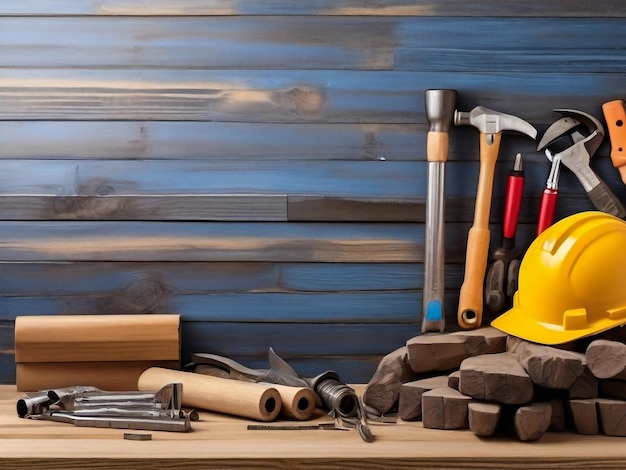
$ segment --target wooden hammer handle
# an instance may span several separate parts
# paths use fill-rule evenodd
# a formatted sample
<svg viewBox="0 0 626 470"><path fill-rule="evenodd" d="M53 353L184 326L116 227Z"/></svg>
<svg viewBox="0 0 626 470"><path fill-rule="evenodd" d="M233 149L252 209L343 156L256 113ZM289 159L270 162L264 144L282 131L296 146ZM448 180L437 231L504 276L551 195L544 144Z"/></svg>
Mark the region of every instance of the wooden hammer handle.
<svg viewBox="0 0 626 470"><path fill-rule="evenodd" d="M449 132L443 132L429 131L427 135L427 161L432 162L440 162L444 163L448 160L449 144Z"/></svg>
<svg viewBox="0 0 626 470"><path fill-rule="evenodd" d="M480 147L480 169L473 225L470 230L468 236L464 277L464 281L461 287L457 319L460 327L464 329L472 329L481 327L483 306L483 287L487 264L490 239L489 222L495 167L500 147L501 133L491 134L481 134Z"/></svg>

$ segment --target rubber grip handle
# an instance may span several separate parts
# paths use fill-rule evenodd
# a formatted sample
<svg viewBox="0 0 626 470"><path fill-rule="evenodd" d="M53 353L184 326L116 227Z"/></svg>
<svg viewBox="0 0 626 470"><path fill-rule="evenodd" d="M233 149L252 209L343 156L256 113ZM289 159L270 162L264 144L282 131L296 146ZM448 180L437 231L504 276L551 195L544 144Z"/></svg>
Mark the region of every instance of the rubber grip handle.
<svg viewBox="0 0 626 470"><path fill-rule="evenodd" d="M516 175L509 175L507 182L505 204L503 234L506 239L513 239L515 236L522 200L524 185L524 177Z"/></svg>
<svg viewBox="0 0 626 470"><path fill-rule="evenodd" d="M434 299L427 302L426 303L423 314L422 327L422 332L437 332L442 333L445 329L445 321L442 301L438 299Z"/></svg>
<svg viewBox="0 0 626 470"><path fill-rule="evenodd" d="M626 210L621 202L604 181L600 181L596 186L587 193L591 201L597 209L620 218L626 217Z"/></svg>
<svg viewBox="0 0 626 470"><path fill-rule="evenodd" d="M461 287L459 301L459 308L457 318L459 326L465 329L474 329L480 327L482 321L483 299L483 287L487 264L488 251L490 240L490 233L489 229L477 227L473 227L469 229L468 237L464 281Z"/></svg>
<svg viewBox="0 0 626 470"><path fill-rule="evenodd" d="M541 234L545 230L553 224L558 192L556 189L545 188L542 195L537 227L537 235Z"/></svg>
<svg viewBox="0 0 626 470"><path fill-rule="evenodd" d="M484 283L485 283L484 296L484 306L492 312L498 312L503 309L505 302L505 292L506 266L504 260L500 259L497 259L488 267Z"/></svg>

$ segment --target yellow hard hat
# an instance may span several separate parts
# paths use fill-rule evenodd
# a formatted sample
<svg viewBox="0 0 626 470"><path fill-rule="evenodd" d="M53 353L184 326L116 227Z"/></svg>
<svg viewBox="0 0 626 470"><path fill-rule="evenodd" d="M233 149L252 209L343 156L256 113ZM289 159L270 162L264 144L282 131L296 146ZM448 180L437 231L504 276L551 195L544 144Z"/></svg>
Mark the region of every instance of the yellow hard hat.
<svg viewBox="0 0 626 470"><path fill-rule="evenodd" d="M504 332L534 342L549 345L564 343L626 324L626 221L602 212L588 211L566 217L544 231L534 240L523 257L519 272L518 289L514 296L512 308L494 320L490 325Z"/></svg>

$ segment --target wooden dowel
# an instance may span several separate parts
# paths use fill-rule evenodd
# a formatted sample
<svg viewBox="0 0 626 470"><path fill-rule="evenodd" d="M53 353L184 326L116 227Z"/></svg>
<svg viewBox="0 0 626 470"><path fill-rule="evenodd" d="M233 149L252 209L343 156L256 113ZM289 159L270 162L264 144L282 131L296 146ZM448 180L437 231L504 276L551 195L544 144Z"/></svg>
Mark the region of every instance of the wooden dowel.
<svg viewBox="0 0 626 470"><path fill-rule="evenodd" d="M183 383L183 405L190 407L251 418L262 421L273 421L281 411L281 398L277 389L264 384L220 378L197 373L172 370L161 368L149 368L138 379L138 389L146 391L158 389L169 383Z"/></svg>
<svg viewBox="0 0 626 470"><path fill-rule="evenodd" d="M281 401L281 415L299 420L310 420L316 408L317 397L314 391L310 388L271 384L279 393Z"/></svg>

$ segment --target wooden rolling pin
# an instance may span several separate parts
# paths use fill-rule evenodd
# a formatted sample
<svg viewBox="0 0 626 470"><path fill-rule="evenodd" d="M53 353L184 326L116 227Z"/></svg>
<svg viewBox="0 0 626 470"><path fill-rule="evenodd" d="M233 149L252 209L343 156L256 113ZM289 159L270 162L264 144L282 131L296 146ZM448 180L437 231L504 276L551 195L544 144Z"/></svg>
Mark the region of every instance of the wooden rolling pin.
<svg viewBox="0 0 626 470"><path fill-rule="evenodd" d="M138 381L138 390L147 391L156 390L169 383L183 383L183 393L182 404L188 407L207 410L250 418L262 421L273 421L281 411L281 396L276 388L264 384L240 381L215 377L197 373L180 371L156 367L151 367L141 374Z"/></svg>

